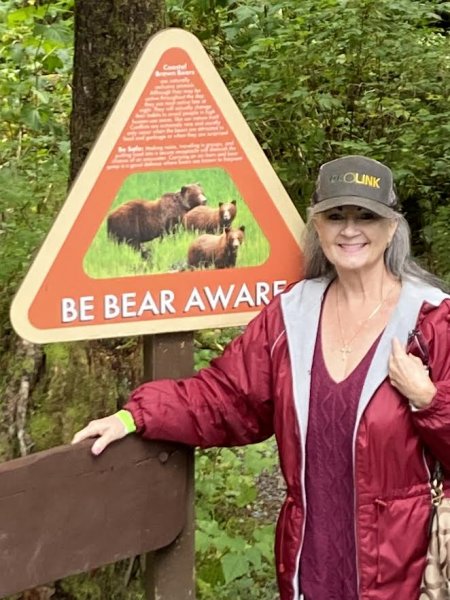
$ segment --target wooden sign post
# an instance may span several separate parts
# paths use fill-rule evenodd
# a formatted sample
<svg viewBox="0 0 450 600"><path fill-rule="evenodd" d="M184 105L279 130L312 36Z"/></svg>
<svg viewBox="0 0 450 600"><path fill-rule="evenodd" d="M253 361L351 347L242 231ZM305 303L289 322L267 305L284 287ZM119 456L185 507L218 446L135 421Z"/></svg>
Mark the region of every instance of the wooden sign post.
<svg viewBox="0 0 450 600"><path fill-rule="evenodd" d="M194 451L186 449L187 471L187 482L185 516L185 522L182 532L170 546L155 553L148 554L146 561L145 588L147 600L195 600L195 571L194 567L195 545L195 521L194 510L195 500L194 477ZM193 333L182 333L162 334L154 336L144 336L144 380L152 380L166 378L179 378L191 375L193 371Z"/></svg>

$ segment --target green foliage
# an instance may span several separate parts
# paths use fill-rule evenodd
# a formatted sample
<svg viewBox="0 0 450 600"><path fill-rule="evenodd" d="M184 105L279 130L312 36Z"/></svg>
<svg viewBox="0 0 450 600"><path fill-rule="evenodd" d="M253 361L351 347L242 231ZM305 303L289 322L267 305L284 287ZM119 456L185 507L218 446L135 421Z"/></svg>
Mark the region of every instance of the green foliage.
<svg viewBox="0 0 450 600"><path fill-rule="evenodd" d="M0 302L0 329L3 333L0 343L2 349L7 348L10 328L7 315L12 297L30 264L32 258L47 232L64 197L67 184L68 145L68 117L71 104L70 83L73 54L72 8L74 0L61 0L46 2L4 0L0 5L0 241L3 267L0 271L0 287L3 292Z"/></svg>
<svg viewBox="0 0 450 600"><path fill-rule="evenodd" d="M29 266L33 256L50 227L65 194L67 178L67 163L63 156L59 159L38 168L39 177L35 178L35 171L32 175L26 170L20 170L16 167L5 167L0 170L0 241L2 260L2 266L0 270L0 287L3 293L0 299L0 331L4 332L0 340L0 351L6 342L5 333L10 330L8 318L9 306L13 296Z"/></svg>
<svg viewBox="0 0 450 600"><path fill-rule="evenodd" d="M440 274L446 281L450 283L450 263L449 259L450 237L450 205L440 205L437 209L432 221L424 229L424 236L426 241L433 250L433 256L434 262L431 266L435 272Z"/></svg>
<svg viewBox="0 0 450 600"><path fill-rule="evenodd" d="M18 160L25 161L35 168L49 160L49 155L67 151L66 137L68 113L70 109L70 80L73 54L72 43L72 14L73 0L61 0L37 3L33 1L4 0L0 6L0 141L0 164L12 164Z"/></svg>
<svg viewBox="0 0 450 600"><path fill-rule="evenodd" d="M138 580L131 580L129 587L126 586L125 581L127 577L128 561L123 561L113 565L109 565L88 576L84 574L69 577L57 583L57 588L56 597L71 600L123 600L126 598L132 600L145 600L145 595Z"/></svg>
<svg viewBox="0 0 450 600"><path fill-rule="evenodd" d="M265 522L260 518L257 508L257 481L262 472L273 473L276 465L276 449L271 441L241 449L214 449L198 453L196 466L197 508L197 530L196 535L197 557L197 581L199 597L205 600L226 600L231 597L252 600L268 600L275 597L273 562L273 548L274 524Z"/></svg>
<svg viewBox="0 0 450 600"><path fill-rule="evenodd" d="M195 352L194 356L195 360L195 370L197 371L202 368L208 366L211 360L223 352L225 346L233 340L242 330L238 328L227 328L225 329L209 329L196 332L195 341Z"/></svg>

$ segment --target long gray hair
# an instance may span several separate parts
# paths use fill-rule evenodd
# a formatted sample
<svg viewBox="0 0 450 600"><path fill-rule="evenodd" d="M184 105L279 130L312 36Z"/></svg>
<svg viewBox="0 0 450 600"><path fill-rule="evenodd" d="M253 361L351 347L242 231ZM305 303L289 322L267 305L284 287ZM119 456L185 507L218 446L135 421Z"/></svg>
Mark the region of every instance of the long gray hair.
<svg viewBox="0 0 450 600"><path fill-rule="evenodd" d="M384 262L389 272L400 279L407 277L415 277L427 284L448 291L445 283L438 278L421 267L411 258L410 231L409 225L402 214L395 212L392 218L396 220L398 225L391 242L384 255ZM333 265L328 260L322 250L312 217L309 217L307 224L304 237L305 278L310 279L318 277L327 277L332 278L336 277L336 271Z"/></svg>

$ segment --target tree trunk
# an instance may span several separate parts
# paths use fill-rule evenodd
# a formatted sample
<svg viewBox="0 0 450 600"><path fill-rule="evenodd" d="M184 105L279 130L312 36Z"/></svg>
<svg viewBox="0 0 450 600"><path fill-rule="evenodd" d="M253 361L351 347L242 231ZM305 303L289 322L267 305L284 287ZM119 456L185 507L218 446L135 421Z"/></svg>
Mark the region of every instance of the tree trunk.
<svg viewBox="0 0 450 600"><path fill-rule="evenodd" d="M165 23L165 0L103 0L99 2L95 0L75 0L75 47L73 89L73 109L71 123L71 163L70 176L71 180L75 177L100 129L122 88L143 47L151 35L163 27Z"/></svg>

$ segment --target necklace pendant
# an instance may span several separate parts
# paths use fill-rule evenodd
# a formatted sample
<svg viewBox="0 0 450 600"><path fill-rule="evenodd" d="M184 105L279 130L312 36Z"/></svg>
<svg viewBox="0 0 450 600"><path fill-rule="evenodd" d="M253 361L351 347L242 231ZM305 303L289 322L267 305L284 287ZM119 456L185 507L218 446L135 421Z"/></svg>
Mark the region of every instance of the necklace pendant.
<svg viewBox="0 0 450 600"><path fill-rule="evenodd" d="M344 346L340 348L340 350L342 357L342 361L346 361L346 360L348 356L352 351L351 347L347 345L344 345Z"/></svg>

